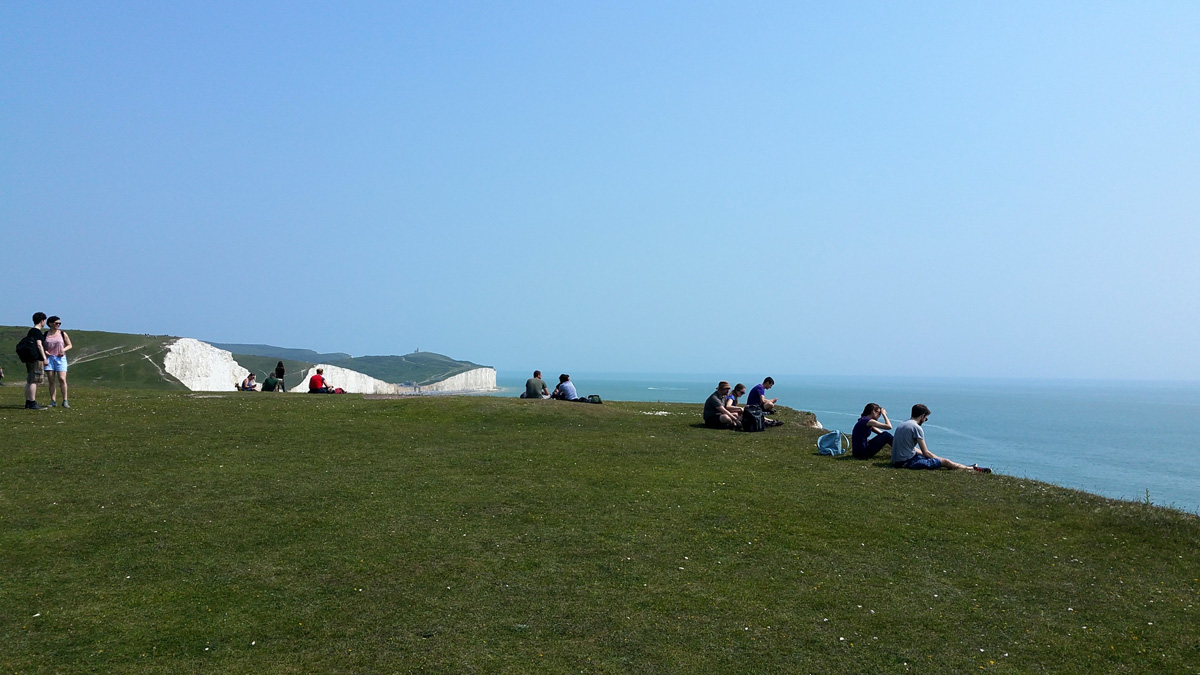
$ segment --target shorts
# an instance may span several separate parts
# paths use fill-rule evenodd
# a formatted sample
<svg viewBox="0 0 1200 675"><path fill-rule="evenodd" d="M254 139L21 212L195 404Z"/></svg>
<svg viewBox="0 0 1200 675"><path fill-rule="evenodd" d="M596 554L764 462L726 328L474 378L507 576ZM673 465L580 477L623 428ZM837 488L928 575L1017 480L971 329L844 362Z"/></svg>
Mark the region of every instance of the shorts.
<svg viewBox="0 0 1200 675"><path fill-rule="evenodd" d="M727 429L732 428L731 425L724 422L719 418L706 418L704 421L706 426L710 428L721 429Z"/></svg>
<svg viewBox="0 0 1200 675"><path fill-rule="evenodd" d="M927 469L939 469L942 465L940 459L932 458L927 458L920 455L916 455L906 461L893 463L893 467L918 470Z"/></svg>
<svg viewBox="0 0 1200 675"><path fill-rule="evenodd" d="M67 358L65 355L61 356L48 355L48 361L45 367L45 371L63 372L67 372Z"/></svg>
<svg viewBox="0 0 1200 675"><path fill-rule="evenodd" d="M44 380L44 374L45 362L39 361L28 362L25 364L27 367L27 384L41 384Z"/></svg>

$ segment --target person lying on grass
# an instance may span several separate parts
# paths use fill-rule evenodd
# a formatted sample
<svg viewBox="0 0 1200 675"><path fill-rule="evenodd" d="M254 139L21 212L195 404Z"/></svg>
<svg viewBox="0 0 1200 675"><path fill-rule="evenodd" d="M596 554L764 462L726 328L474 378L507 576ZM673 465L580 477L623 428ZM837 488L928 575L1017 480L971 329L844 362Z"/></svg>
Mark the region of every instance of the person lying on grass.
<svg viewBox="0 0 1200 675"><path fill-rule="evenodd" d="M886 410L876 403L868 403L864 408L862 415L854 426L851 437L851 456L858 459L870 459L880 452L882 448L893 443L893 435L889 432L893 427L887 416ZM871 439L872 433L877 434Z"/></svg>
<svg viewBox="0 0 1200 675"><path fill-rule="evenodd" d="M727 381L721 381L714 392L705 402L703 413L704 424L711 428L737 428L740 424L740 411L731 410L725 403L725 397L729 394L730 386Z"/></svg>
<svg viewBox="0 0 1200 675"><path fill-rule="evenodd" d="M897 468L918 469L937 469L943 467L960 470L970 470L985 473L991 473L990 469L974 465L968 466L937 456L929 450L925 440L922 425L930 416L930 409L921 403L912 406L911 419L900 424L896 429L893 440L891 455L892 465Z"/></svg>

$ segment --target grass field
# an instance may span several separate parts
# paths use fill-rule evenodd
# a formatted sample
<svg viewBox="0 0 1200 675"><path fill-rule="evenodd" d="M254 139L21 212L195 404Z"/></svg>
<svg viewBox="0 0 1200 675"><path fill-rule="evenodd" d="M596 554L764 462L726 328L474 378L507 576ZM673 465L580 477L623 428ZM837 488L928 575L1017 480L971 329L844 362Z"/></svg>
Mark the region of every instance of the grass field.
<svg viewBox="0 0 1200 675"><path fill-rule="evenodd" d="M23 411L20 386L0 389L0 668L8 672L264 673L397 672L779 673L784 672L1200 672L1200 518L1176 511L1102 498L1007 476L901 471L873 462L815 456L815 432L794 423L754 435L698 428L700 405L634 403L579 404L479 397L435 397L369 401L358 397L72 389L73 410Z"/></svg>

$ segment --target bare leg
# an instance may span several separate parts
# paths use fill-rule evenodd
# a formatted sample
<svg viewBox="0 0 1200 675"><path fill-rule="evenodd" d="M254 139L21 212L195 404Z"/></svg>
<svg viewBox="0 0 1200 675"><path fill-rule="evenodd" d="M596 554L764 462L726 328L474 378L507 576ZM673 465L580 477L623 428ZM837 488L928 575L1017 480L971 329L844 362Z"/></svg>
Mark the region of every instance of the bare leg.
<svg viewBox="0 0 1200 675"><path fill-rule="evenodd" d="M945 467L957 470L972 470L971 466L964 465L945 458L939 457L930 452L930 455L940 460L943 467Z"/></svg>
<svg viewBox="0 0 1200 675"><path fill-rule="evenodd" d="M48 382L49 394L49 398L52 404L55 400L57 387L56 386L57 382L56 382L58 373L54 371L47 371L46 373Z"/></svg>
<svg viewBox="0 0 1200 675"><path fill-rule="evenodd" d="M59 381L59 387L61 391L64 404L68 399L67 373L64 371L60 372L55 372Z"/></svg>

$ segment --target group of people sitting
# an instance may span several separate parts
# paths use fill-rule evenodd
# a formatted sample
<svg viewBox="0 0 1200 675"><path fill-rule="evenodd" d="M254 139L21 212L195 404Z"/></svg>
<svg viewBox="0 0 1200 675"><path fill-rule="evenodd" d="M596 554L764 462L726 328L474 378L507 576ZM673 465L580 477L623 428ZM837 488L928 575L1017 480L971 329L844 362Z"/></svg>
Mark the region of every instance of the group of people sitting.
<svg viewBox="0 0 1200 675"><path fill-rule="evenodd" d="M766 399L766 391L774 386L773 377L766 377L762 383L751 388L744 407L739 404L739 398L747 393L746 386L740 382L731 388L729 381L721 381L712 395L706 400L703 412L703 418L706 426L723 429L737 429L742 427L743 417L746 413L746 407L758 406L764 414L774 411L778 398ZM767 427L783 425L783 421L765 418L764 422Z"/></svg>
<svg viewBox="0 0 1200 675"><path fill-rule="evenodd" d="M525 392L521 394L519 398L546 399L573 401L586 401L587 399L580 397L568 374L560 374L559 382L553 391L548 390L546 383L542 378L541 370L535 370L532 377L527 380Z"/></svg>
<svg viewBox="0 0 1200 675"><path fill-rule="evenodd" d="M261 385L256 382L256 374L250 373L237 388L241 391L260 391L285 392L284 380L285 370L284 363L280 360L274 370ZM317 368L316 373L309 378L308 387L308 393L344 393L344 391L331 385L325 380L323 368Z"/></svg>
<svg viewBox="0 0 1200 675"><path fill-rule="evenodd" d="M239 391L258 391L285 392L284 381L285 368L282 361L279 361L273 373L269 374L265 381L260 385L257 383L255 374L250 372L238 387Z"/></svg>
<svg viewBox="0 0 1200 675"><path fill-rule="evenodd" d="M886 410L876 403L867 403L851 434L851 456L858 459L869 459L874 457L886 446L891 446L891 462L896 468L918 469L931 469L946 468L991 473L991 469L973 464L968 466L936 455L929 450L924 436L923 425L932 412L923 403L912 406L910 419L895 426L895 434L891 433L893 426L887 415Z"/></svg>

